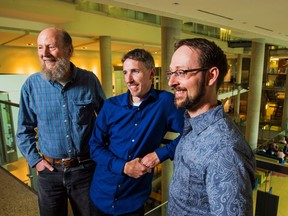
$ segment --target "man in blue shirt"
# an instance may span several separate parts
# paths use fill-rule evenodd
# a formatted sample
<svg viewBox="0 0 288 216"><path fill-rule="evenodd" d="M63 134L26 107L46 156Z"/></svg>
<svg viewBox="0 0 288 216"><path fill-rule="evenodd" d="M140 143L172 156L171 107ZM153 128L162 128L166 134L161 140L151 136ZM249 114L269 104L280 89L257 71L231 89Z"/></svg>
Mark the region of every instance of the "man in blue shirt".
<svg viewBox="0 0 288 216"><path fill-rule="evenodd" d="M30 76L24 84L21 90L21 95L18 122L17 142L19 148L31 167L36 167L38 174L38 195L40 215L51 216L60 215L62 216L67 215L67 209L68 197L72 207L74 215L90 216L89 197L89 188L96 164L89 158L89 144L88 144L95 120L95 113L99 112L104 102L105 96L99 81L97 77L91 72L80 69L70 62L73 51L72 40L69 34L65 30L54 28L47 28L40 33L37 40L38 46L38 54L42 67L42 72L36 73Z"/></svg>
<svg viewBox="0 0 288 216"><path fill-rule="evenodd" d="M124 55L122 59L125 82L129 90L123 94L106 100L100 113L96 120L94 129L89 143L90 145L91 157L97 164L91 186L90 193L95 209L94 215L99 216L106 215L120 215L139 216L144 215L144 204L151 192L153 172L154 167L168 158L173 159L175 148L178 142L179 137L164 146L160 147L163 138L167 131L172 131L181 133L183 128L183 116L184 110L176 108L173 102L174 98L173 94L166 91L162 91L154 89L152 83L155 72L154 59L150 53L142 49L135 49Z"/></svg>
<svg viewBox="0 0 288 216"><path fill-rule="evenodd" d="M177 107L186 108L183 134L176 148L174 163L174 171L169 190L168 211L169 216L191 215L204 216L216 215L227 216L235 215L240 216L253 216L253 208L252 189L254 185L255 159L253 152L240 131L234 123L224 111L222 103L217 100L217 92L224 79L228 69L226 56L222 50L213 42L200 38L180 40L176 45L170 66L170 71L166 74L169 79L168 85L171 86L175 93L175 103Z"/></svg>

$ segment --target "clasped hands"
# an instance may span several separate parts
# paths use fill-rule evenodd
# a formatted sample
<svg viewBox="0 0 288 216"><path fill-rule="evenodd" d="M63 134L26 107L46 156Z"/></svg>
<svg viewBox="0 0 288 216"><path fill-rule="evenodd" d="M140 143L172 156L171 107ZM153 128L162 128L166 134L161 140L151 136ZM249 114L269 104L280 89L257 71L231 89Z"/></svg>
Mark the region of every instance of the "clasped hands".
<svg viewBox="0 0 288 216"><path fill-rule="evenodd" d="M153 168L160 163L160 161L156 153L157 152L153 152L148 154L144 157L142 158L136 158L126 163L124 167L124 173L129 176L133 178L139 178L147 173L150 173L152 169Z"/></svg>

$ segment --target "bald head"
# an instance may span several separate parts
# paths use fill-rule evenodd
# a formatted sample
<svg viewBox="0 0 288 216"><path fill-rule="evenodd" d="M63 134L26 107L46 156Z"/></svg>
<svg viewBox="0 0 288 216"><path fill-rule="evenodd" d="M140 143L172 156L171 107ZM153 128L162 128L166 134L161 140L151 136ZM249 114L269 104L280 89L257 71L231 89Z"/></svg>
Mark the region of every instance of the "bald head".
<svg viewBox="0 0 288 216"><path fill-rule="evenodd" d="M70 58L72 57L73 51L72 40L70 36L67 32L62 29L52 27L42 30L40 33L37 40L38 46L38 55L42 65L42 71L47 79L51 81L57 81L61 83L65 83L68 80L71 73L70 66Z"/></svg>
<svg viewBox="0 0 288 216"><path fill-rule="evenodd" d="M39 39L45 37L54 38L57 42L58 44L62 44L63 47L61 48L67 48L71 49L71 55L73 52L73 48L72 39L70 35L65 30L58 28L54 27L50 27L41 31L38 36L38 45L39 43Z"/></svg>

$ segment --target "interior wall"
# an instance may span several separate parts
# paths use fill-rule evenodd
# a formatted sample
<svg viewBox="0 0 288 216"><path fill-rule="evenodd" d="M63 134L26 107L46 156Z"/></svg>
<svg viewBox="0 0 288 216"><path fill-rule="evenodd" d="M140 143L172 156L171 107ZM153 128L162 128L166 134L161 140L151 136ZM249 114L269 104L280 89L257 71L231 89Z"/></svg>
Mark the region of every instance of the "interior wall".
<svg viewBox="0 0 288 216"><path fill-rule="evenodd" d="M39 62L36 48L30 48L14 47L2 46L0 49L0 60L1 58L0 67L0 74L21 74L30 75L41 70L41 66ZM78 67L91 71L96 74L101 81L100 64L100 53L96 51L87 51L75 50L71 61ZM116 53L112 53L112 59L111 66L121 66L121 59L124 53L118 53L114 52ZM160 55L154 55L155 61L156 66L159 67L161 65L160 60Z"/></svg>
<svg viewBox="0 0 288 216"><path fill-rule="evenodd" d="M37 52L35 48L20 48L14 47L0 46L0 60L1 58L0 67L0 74L24 74L29 75L35 72L35 71L39 71L41 67L39 61L38 62Z"/></svg>

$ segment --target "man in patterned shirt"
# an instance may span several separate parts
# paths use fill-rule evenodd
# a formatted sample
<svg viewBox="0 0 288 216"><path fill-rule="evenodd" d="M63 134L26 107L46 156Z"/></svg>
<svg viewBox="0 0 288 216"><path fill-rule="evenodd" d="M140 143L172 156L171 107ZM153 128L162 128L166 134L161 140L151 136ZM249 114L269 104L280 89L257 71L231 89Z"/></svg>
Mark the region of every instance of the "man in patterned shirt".
<svg viewBox="0 0 288 216"><path fill-rule="evenodd" d="M170 71L167 73L169 81L168 83L172 88L175 94L175 103L177 107L182 107L186 109L185 116L185 124L183 134L176 148L174 160L175 169L169 191L168 216L191 215L219 215L252 216L253 210L252 189L254 185L255 158L253 152L241 133L231 119L225 114L222 103L217 100L217 92L224 79L228 69L226 56L223 52L216 44L205 39L197 38L191 39L184 39L175 44L175 51L172 57L170 67Z"/></svg>

